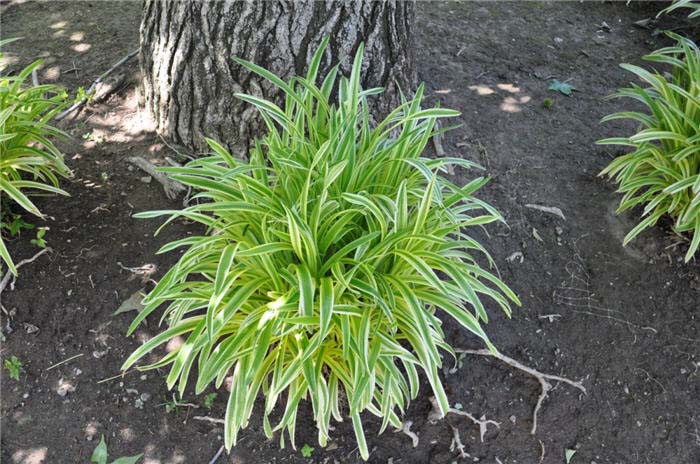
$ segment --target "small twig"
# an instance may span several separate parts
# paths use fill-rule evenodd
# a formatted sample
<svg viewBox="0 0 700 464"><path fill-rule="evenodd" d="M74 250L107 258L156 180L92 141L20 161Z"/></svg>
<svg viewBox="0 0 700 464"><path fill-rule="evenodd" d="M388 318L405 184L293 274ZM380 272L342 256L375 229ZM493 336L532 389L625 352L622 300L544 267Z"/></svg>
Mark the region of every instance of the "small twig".
<svg viewBox="0 0 700 464"><path fill-rule="evenodd" d="M37 74L36 68L32 70L31 75L32 83L35 87L39 86L39 82Z"/></svg>
<svg viewBox="0 0 700 464"><path fill-rule="evenodd" d="M542 440L538 440L540 445L541 451L539 462L539 464L540 464L543 462L545 455L545 448L544 444Z"/></svg>
<svg viewBox="0 0 700 464"><path fill-rule="evenodd" d="M459 452L459 456L463 459L471 456L465 451L465 445L461 441L458 429L450 424L453 434L453 438L450 447L450 451L453 452L456 450Z"/></svg>
<svg viewBox="0 0 700 464"><path fill-rule="evenodd" d="M83 353L80 353L57 363L47 368L46 371L48 371L54 368L69 362L84 355Z"/></svg>
<svg viewBox="0 0 700 464"><path fill-rule="evenodd" d="M219 449L215 455L209 462L209 464L215 464L215 463L225 450L225 447L222 445Z"/></svg>
<svg viewBox="0 0 700 464"><path fill-rule="evenodd" d="M582 384L563 377L542 373L498 352L493 352L487 349L474 350L460 349L456 349L455 353L462 353L493 357L500 360L505 363L534 377L538 380L541 386L541 392L533 412L533 425L531 429L531 434L535 435L537 427L537 420L538 414L543 402L548 395L548 392L552 390L552 386L547 380L562 382L566 383L580 390L585 394L587 393L585 388Z"/></svg>
<svg viewBox="0 0 700 464"><path fill-rule="evenodd" d="M218 424L225 424L225 420L217 418L215 418L207 416L195 416L191 419Z"/></svg>
<svg viewBox="0 0 700 464"><path fill-rule="evenodd" d="M104 383L120 378L124 378L127 374L132 373L138 371L138 369L130 369L132 370L125 371L117 375L100 380L96 382L96 384L100 384Z"/></svg>
<svg viewBox="0 0 700 464"><path fill-rule="evenodd" d="M70 107L55 117L55 120L59 121L63 119L72 112L83 106L94 91L97 85L110 74L138 54L139 50L137 49L127 55L120 60L109 69L98 77L91 85L81 99Z"/></svg>
<svg viewBox="0 0 700 464"><path fill-rule="evenodd" d="M157 170L156 166L145 159L141 157L130 157L126 160L143 170L150 175L163 186L166 195L170 200L175 199L180 192L185 192L188 190L186 186L169 178L165 175Z"/></svg>
<svg viewBox="0 0 700 464"><path fill-rule="evenodd" d="M45 253L52 251L52 249L47 247L40 251L31 258L22 260L15 265L15 268L18 269L22 266L30 263L34 261L38 258ZM8 270L0 283L0 295L4 290L13 276L12 271Z"/></svg>

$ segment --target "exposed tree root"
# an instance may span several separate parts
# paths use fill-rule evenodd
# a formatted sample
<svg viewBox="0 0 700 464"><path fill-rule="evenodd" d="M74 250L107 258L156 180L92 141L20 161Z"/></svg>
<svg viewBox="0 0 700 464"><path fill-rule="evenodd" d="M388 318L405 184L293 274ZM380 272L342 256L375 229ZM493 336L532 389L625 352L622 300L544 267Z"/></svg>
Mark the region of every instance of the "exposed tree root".
<svg viewBox="0 0 700 464"><path fill-rule="evenodd" d="M492 420L487 420L484 415L479 419L467 412L454 408L450 408L447 412L447 414L454 414L466 417L479 426L480 430L480 440L483 442L488 425L493 425L498 429L500 429L500 424ZM443 418L435 397L429 397L433 408L428 415L428 422L434 423Z"/></svg>
<svg viewBox="0 0 700 464"><path fill-rule="evenodd" d="M195 416L191 419L207 422L209 422L215 424L225 424L225 420L217 418L213 418L208 416Z"/></svg>
<svg viewBox="0 0 700 464"><path fill-rule="evenodd" d="M450 425L453 433L453 438L450 447L450 451L453 452L456 450L459 452L459 457L463 459L471 456L465 451L465 445L461 441L458 428Z"/></svg>
<svg viewBox="0 0 700 464"><path fill-rule="evenodd" d="M185 192L188 190L186 186L169 178L165 175L157 170L156 166L145 159L141 157L130 157L126 160L146 172L162 185L166 194L169 199L175 199L180 192Z"/></svg>
<svg viewBox="0 0 700 464"><path fill-rule="evenodd" d="M138 48L124 57L109 69L98 77L91 85L85 93L85 96L64 111L57 115L54 119L59 122L71 113L84 105L93 94L98 86L104 79L121 66L130 60L138 54L139 50Z"/></svg>
<svg viewBox="0 0 700 464"><path fill-rule="evenodd" d="M532 435L536 434L538 414L543 402L547 397L549 392L553 388L549 380L566 383L580 390L585 394L587 393L585 388L581 382L577 382L563 377L542 373L498 352L493 352L487 349L474 350L464 349L456 349L455 353L462 353L493 357L536 378L539 382L541 386L541 392L533 412L533 424L531 430Z"/></svg>
<svg viewBox="0 0 700 464"><path fill-rule="evenodd" d="M15 268L19 269L22 266L30 263L34 261L42 255L48 252L52 251L51 248L45 248L40 251L31 258L22 260L15 265ZM2 293L12 278L12 282L10 286L11 290L14 290L14 281L12 271L8 270L0 283L0 295Z"/></svg>
<svg viewBox="0 0 700 464"><path fill-rule="evenodd" d="M417 434L411 431L410 429L413 424L413 422L409 420L403 422L401 429L397 429L396 432L401 432L408 436L412 439L412 444L415 449L419 443L419 438Z"/></svg>

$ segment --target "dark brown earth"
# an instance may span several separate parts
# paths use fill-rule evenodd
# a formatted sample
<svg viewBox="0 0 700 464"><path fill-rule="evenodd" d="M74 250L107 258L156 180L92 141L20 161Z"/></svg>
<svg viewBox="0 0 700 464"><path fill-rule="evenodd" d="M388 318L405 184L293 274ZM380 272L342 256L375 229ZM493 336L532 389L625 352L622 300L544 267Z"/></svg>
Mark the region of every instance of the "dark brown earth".
<svg viewBox="0 0 700 464"><path fill-rule="evenodd" d="M631 247L621 248L621 238L634 223L634 215L615 217L615 188L596 174L617 154L593 144L597 139L634 130L624 123L600 125L599 119L622 105L602 98L631 80L617 63L639 63L641 56L667 42L633 22L656 15L659 4L491 2L419 3L417 34L419 76L427 84L429 101L460 110L462 127L446 135L445 151L483 163L493 180L480 195L503 211L510 227L491 227L479 236L492 252L503 276L524 302L510 321L495 311L487 331L502 352L540 370L583 381L589 395L560 383L543 405L536 435L529 435L539 388L535 379L488 358L466 357L460 370L444 377L452 400L474 414L498 421L480 443L478 428L459 416L434 424L427 422L429 392L425 387L406 415L421 440L414 450L407 435L388 432L377 438L378 423L368 420L367 432L372 463L565 463L565 449L577 449L571 464L611 463L691 464L700 462L700 264L682 264L684 246L663 225L647 233ZM179 205L167 199L157 182L142 183L143 172L128 169L127 156L139 155L162 159L173 154L149 129L148 121L138 108L136 91L132 86L99 106L93 106L65 126L75 137L60 144L76 177L63 183L71 198L38 198L39 207L51 216L47 239L54 252L21 269L16 288L3 293L2 304L12 316L3 315L2 359L15 355L24 363L19 382L2 375L2 463L87 463L101 433L105 435L112 458L144 452L147 464L208 463L221 445L222 427L191 419L196 415L223 416L225 392L218 395L211 410L203 408L203 398L189 394L184 401L196 405L167 412L164 403L172 399L159 372L135 373L99 383L118 374L122 361L142 340L158 331L156 319L130 339L124 336L132 315L111 316L120 303L143 286L118 267L156 263L161 276L177 255L153 255L162 244L189 232L181 223L152 238L157 223L130 218L133 212ZM138 45L140 3L94 2L2 3L2 37L25 37L9 47L9 63L15 70L40 56L47 60L39 80L87 88L94 78ZM299 418L297 444L316 447L310 459L265 440L260 422L255 419L231 454L216 462L255 463L278 462L361 462L348 423L338 424L328 451L318 448L308 410ZM36 253L27 231L9 245L17 261ZM460 460L450 448L452 426L458 427L470 458ZM569 97L548 90L548 79L569 80L579 90ZM477 341L449 325L450 340L456 347L479 348ZM559 207L567 220L526 207L526 203ZM56 393L60 380L76 386L64 398ZM683 21L666 19L662 26L677 27ZM49 370L51 365L80 354L78 358ZM461 183L476 173L457 172ZM554 100L551 109L542 107L545 97ZM127 67L136 82L137 65ZM142 408L135 407L142 393L145 399ZM40 329L27 334L28 323ZM523 259L507 259L519 251Z"/></svg>

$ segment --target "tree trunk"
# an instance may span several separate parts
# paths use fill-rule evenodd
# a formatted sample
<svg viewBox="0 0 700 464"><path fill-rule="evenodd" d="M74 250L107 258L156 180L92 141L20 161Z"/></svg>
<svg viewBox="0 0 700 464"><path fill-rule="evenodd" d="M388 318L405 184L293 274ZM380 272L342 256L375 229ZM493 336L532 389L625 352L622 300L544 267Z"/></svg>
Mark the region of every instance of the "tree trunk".
<svg viewBox="0 0 700 464"><path fill-rule="evenodd" d="M409 94L415 84L415 56L412 33L415 11L414 1L361 1L353 0L320 2L312 1L191 1L145 0L141 29L141 64L145 102L156 123L157 131L167 139L194 150L205 150L204 136L211 137L243 156L252 138L259 135L262 125L251 105L234 98L234 92L244 92L279 101L278 89L233 61L232 57L240 57L264 67L286 80L295 75L305 75L307 64L322 39L329 35L330 41L324 57L321 76L333 65L340 63L340 72L348 75L354 54L361 42L366 43L362 83L365 88L380 86L386 89L385 95L373 102L373 110L382 113L398 100L398 88Z"/></svg>

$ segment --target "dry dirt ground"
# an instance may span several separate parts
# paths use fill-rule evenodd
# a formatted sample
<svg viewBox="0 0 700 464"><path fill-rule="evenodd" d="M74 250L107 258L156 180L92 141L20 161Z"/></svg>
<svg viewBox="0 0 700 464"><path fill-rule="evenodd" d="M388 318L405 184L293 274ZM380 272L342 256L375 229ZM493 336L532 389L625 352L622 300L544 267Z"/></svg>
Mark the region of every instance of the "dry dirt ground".
<svg viewBox="0 0 700 464"><path fill-rule="evenodd" d="M474 414L498 421L501 429L490 428L480 442L478 427L456 415L433 425L426 420L430 407L425 387L406 415L420 441L416 449L402 432L376 436L378 423L370 421L367 430L372 463L419 463L564 464L566 450L576 450L571 464L649 463L690 464L700 462L700 265L681 263L684 248L663 225L647 233L633 247L621 248L621 238L634 222L634 215L616 216L614 186L596 175L617 153L593 145L596 139L633 130L628 124L599 125L600 118L620 107L602 98L632 78L617 66L622 62L639 63L641 56L665 43L663 38L632 23L655 15L660 5L613 3L456 2L419 4L417 30L419 77L427 83L429 100L462 111L462 127L446 135L445 151L483 163L493 180L480 195L503 211L510 227L493 227L480 236L497 260L502 277L522 297L523 307L509 320L495 312L487 329L499 350L540 370L584 381L588 395L559 383L542 406L536 435L529 434L539 387L534 379L491 359L467 356L454 374L444 373L451 400ZM173 153L151 131L132 84L104 104L92 107L64 126L74 137L60 144L76 176L63 184L72 197L36 200L49 215L47 241L54 252L23 268L14 290L3 293L3 330L2 359L15 355L24 363L19 382L2 375L2 463L86 463L102 433L113 457L143 453L146 464L208 463L222 444L222 427L192 419L195 415L224 416L225 393L220 393L208 410L199 396L185 396L186 406L168 407L172 399L159 372L131 373L114 379L124 358L146 338L158 332L157 319L128 339L124 335L132 315L111 316L118 305L143 286L116 263L129 267L155 262L161 274L177 256L153 254L164 243L189 232L181 223L152 238L157 223L131 218L132 212L179 206L166 198L157 182L143 183L143 173L130 169L125 159L135 154L160 159ZM40 56L46 60L39 77L42 82L57 82L75 91L138 46L139 2L71 2L23 3L2 1L2 37L25 37L8 48L7 63L15 70ZM319 449L307 409L300 415L297 444L316 447L310 459L265 440L260 421L253 421L230 456L221 456L217 463L352 463L360 461L349 424L338 424L328 450ZM35 254L26 231L10 245L17 260ZM448 325L449 340L457 347L479 348L474 338ZM549 79L568 80L577 90L570 98L547 89ZM470 457L462 459L451 448L452 426L456 427ZM528 208L527 203L561 208L566 219ZM56 392L61 382L76 388L62 397ZM134 83L138 79L136 62L127 68ZM457 172L463 183L475 173ZM553 100L551 108L543 107L545 97Z"/></svg>

